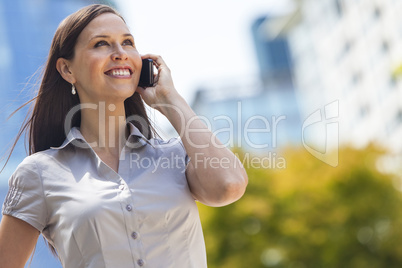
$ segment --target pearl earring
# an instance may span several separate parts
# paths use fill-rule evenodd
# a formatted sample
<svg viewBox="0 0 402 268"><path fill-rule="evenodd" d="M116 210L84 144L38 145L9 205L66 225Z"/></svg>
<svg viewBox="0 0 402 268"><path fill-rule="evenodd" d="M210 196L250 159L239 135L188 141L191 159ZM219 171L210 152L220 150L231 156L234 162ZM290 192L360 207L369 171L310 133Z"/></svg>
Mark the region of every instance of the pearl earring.
<svg viewBox="0 0 402 268"><path fill-rule="evenodd" d="M71 92L74 96L76 94L76 90L74 84L72 84L72 90Z"/></svg>

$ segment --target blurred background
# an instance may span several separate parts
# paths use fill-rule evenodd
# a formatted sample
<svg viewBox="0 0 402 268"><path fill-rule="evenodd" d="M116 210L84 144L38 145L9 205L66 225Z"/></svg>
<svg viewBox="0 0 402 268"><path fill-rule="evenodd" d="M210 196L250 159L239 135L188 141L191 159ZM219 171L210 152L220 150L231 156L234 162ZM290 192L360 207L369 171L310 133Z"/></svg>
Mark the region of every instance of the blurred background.
<svg viewBox="0 0 402 268"><path fill-rule="evenodd" d="M0 0L0 147L5 158L27 112L26 107L9 118L10 114L33 96L38 84L40 68L45 62L54 32L63 18L83 6L93 3L107 3L118 9L125 18L134 36L139 52L161 54L171 69L177 89L223 143L232 149L243 163L249 174L249 186L243 198L234 204L221 208L211 208L199 205L206 243L209 267L400 267L402 260L402 213L400 209L402 185L402 15L402 2L398 0L295 0L284 1L256 0L231 1L227 0L194 2L181 0L161 1L12 0ZM4 201L8 178L26 155L22 139L0 177L0 199ZM30 267L61 267L40 238ZM178 135L162 116L150 109L150 115L162 136L167 138Z"/></svg>

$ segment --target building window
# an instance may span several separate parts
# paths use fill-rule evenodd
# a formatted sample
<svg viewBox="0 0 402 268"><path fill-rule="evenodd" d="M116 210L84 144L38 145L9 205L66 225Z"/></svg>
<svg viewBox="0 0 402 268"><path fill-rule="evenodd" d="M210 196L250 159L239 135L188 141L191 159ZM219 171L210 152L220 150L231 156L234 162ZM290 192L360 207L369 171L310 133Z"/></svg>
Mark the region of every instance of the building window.
<svg viewBox="0 0 402 268"><path fill-rule="evenodd" d="M352 49L354 44L353 45L353 41L349 40L347 40L344 44L341 50L340 51L339 60L341 60L349 54L349 53Z"/></svg>
<svg viewBox="0 0 402 268"><path fill-rule="evenodd" d="M390 49L390 45L389 42L388 42L384 40L381 45L382 52L384 53L388 53Z"/></svg>
<svg viewBox="0 0 402 268"><path fill-rule="evenodd" d="M352 43L351 41L347 41L344 45L344 49L343 49L345 54L346 54L350 51L352 47Z"/></svg>
<svg viewBox="0 0 402 268"><path fill-rule="evenodd" d="M360 116L361 118L365 118L370 112L370 107L369 105L365 105L361 107L360 110Z"/></svg>
<svg viewBox="0 0 402 268"><path fill-rule="evenodd" d="M402 109L399 109L397 113L396 112L395 120L397 125L398 125L402 124Z"/></svg>
<svg viewBox="0 0 402 268"><path fill-rule="evenodd" d="M352 79L352 83L353 85L357 85L361 83L363 76L361 72L357 72L353 74Z"/></svg>
<svg viewBox="0 0 402 268"><path fill-rule="evenodd" d="M337 14L340 18L343 14L343 5L342 0L335 0L334 3L335 1L334 5L335 4Z"/></svg>
<svg viewBox="0 0 402 268"><path fill-rule="evenodd" d="M394 75L391 75L389 79L389 85L391 89L392 87L392 89L397 87L398 82L397 79Z"/></svg>
<svg viewBox="0 0 402 268"><path fill-rule="evenodd" d="M373 11L374 18L379 19L381 17L382 13L382 12L381 8L377 6L377 7L374 8L374 13Z"/></svg>

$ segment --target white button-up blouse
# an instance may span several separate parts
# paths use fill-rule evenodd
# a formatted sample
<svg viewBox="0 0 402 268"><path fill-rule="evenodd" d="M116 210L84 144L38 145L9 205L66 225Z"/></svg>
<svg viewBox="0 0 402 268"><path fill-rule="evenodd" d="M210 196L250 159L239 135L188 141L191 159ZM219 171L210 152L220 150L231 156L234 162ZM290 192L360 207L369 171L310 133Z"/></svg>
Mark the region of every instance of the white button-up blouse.
<svg viewBox="0 0 402 268"><path fill-rule="evenodd" d="M73 128L68 135L66 141L59 147L36 153L25 158L9 180L9 191L3 205L2 214L13 216L27 222L40 231L50 244L56 248L63 267L68 268L90 267L95 268L114 268L137 267L165 268L169 267L196 268L207 267L205 247L197 206L189 190L185 174L187 155L181 142L176 138L166 141L155 139L147 140L133 124L129 123L130 135L120 157L118 173L102 162L82 136L78 128Z"/></svg>

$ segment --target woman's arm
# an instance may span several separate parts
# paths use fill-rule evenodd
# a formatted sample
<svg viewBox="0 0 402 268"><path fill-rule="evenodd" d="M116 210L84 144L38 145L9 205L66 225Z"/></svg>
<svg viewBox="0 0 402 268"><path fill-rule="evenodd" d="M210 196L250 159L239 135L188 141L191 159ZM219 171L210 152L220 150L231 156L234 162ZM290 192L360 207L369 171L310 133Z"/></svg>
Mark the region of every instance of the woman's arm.
<svg viewBox="0 0 402 268"><path fill-rule="evenodd" d="M17 218L7 215L3 215L0 225L0 268L23 268L28 260L36 244L40 232L29 224Z"/></svg>
<svg viewBox="0 0 402 268"><path fill-rule="evenodd" d="M158 85L154 87L145 89L140 88L140 93L145 102L159 111L166 116L181 137L182 141L187 153L191 160L186 171L187 179L194 198L207 205L214 206L223 206L231 203L239 199L244 193L248 182L248 178L243 166L236 156L219 141L216 137L207 127L175 89L171 78L170 71L160 56L150 55L144 55L143 58L150 58L154 60L158 67L159 78Z"/></svg>
<svg viewBox="0 0 402 268"><path fill-rule="evenodd" d="M223 146L213 133L209 131L204 123L181 97L177 96L170 104L175 108L167 108L163 113L169 120L175 128L177 132L181 134L181 138L187 153L191 160L186 171L189 186L194 198L207 205L214 206L223 206L231 203L239 199L244 193L248 180L247 175L241 163L238 159L230 150Z"/></svg>

